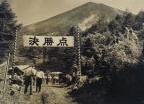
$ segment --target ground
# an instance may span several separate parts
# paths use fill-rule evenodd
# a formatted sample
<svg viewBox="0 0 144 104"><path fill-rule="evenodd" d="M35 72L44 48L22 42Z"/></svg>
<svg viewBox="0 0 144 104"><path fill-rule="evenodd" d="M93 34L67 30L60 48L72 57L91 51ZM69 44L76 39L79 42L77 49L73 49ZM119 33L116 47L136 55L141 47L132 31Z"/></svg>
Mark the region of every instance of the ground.
<svg viewBox="0 0 144 104"><path fill-rule="evenodd" d="M104 99L100 97L98 93L90 93L90 91L77 94L76 96L70 96L68 92L71 90L67 87L65 87L57 85L49 85L43 84L42 87L42 91L40 93L36 93L35 90L35 86L33 86L33 95L26 94L26 96L23 91L24 88L22 88L22 91L15 91L14 95L11 95L10 97L10 89L7 89L7 93L4 98L0 99L0 104L144 104L144 97L142 96L132 97L128 97L120 96L122 97L110 96L111 95L105 96L106 98ZM48 99L48 103L42 103L41 99L41 95L46 92L49 94ZM0 96L2 94L1 92Z"/></svg>
<svg viewBox="0 0 144 104"><path fill-rule="evenodd" d="M57 86L51 86L43 85L42 87L42 91L40 93L36 93L35 90L33 93L33 95L25 95L25 100L28 102L24 104L42 104L41 99L41 97L42 93L47 91L49 95L48 100L48 104L79 104L73 100L69 95L68 93L69 89L65 87ZM34 90L36 89L32 89Z"/></svg>

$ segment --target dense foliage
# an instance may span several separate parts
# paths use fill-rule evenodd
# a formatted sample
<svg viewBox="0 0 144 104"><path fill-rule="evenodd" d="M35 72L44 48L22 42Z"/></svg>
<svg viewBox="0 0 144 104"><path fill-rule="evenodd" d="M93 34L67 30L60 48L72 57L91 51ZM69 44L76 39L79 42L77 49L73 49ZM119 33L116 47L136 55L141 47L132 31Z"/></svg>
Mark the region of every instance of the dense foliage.
<svg viewBox="0 0 144 104"><path fill-rule="evenodd" d="M18 24L16 19L15 12L14 14L9 4L6 0L3 0L5 1L1 2L0 7L0 45L1 51L0 49L1 53L1 59L4 58L5 54L6 54L8 49L10 48L8 47L13 48L12 45L13 44L12 41L14 41L15 38L16 30L19 30L21 26L22 25Z"/></svg>
<svg viewBox="0 0 144 104"><path fill-rule="evenodd" d="M99 91L112 94L112 93L116 93L118 97L119 94L134 96L138 95L143 92L142 88L144 84L143 76L144 72L143 70L144 66L143 61L143 47L144 19L144 12L142 11L136 15L131 14L133 13L128 12L124 12L124 14L118 15L112 21L108 22L105 21L101 19L95 24L82 33L82 69L83 73L89 77L88 80L89 78L90 83L82 87L79 91L89 92L89 89L92 89L91 93L99 93ZM100 78L99 80L96 78Z"/></svg>

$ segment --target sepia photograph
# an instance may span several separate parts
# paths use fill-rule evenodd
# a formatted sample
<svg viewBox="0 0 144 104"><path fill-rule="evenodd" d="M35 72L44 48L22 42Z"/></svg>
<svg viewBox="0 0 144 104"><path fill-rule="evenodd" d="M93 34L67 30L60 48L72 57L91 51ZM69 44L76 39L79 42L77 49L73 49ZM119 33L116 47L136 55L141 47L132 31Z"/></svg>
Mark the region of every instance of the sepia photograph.
<svg viewBox="0 0 144 104"><path fill-rule="evenodd" d="M144 0L0 0L0 104L144 104L144 28Z"/></svg>

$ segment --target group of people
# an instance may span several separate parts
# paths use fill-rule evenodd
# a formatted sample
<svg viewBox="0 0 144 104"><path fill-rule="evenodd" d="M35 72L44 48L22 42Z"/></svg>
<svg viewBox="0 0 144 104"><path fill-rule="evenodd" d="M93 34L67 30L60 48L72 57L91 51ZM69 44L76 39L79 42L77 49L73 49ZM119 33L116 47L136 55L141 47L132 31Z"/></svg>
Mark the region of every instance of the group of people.
<svg viewBox="0 0 144 104"><path fill-rule="evenodd" d="M12 87L13 91L15 89L19 91L20 91L22 86L24 86L24 93L25 95L28 91L29 88L30 92L30 96L32 93L32 89L35 85L36 89L36 92L40 92L41 91L41 87L42 83L45 78L45 75L43 71L36 71L36 73L34 74L28 74L30 75L25 74L19 75L16 73L13 74L15 75L9 75L9 80L10 82L9 83Z"/></svg>
<svg viewBox="0 0 144 104"><path fill-rule="evenodd" d="M41 90L42 83L44 78L45 78L44 72L40 71L39 71L35 74L37 75L28 75L30 76L25 75L24 78L24 85L25 85L24 89L24 93L25 95L28 91L28 87L30 90L30 96L32 93L32 89L34 85L36 88L36 92L40 92Z"/></svg>
<svg viewBox="0 0 144 104"><path fill-rule="evenodd" d="M69 74L65 74L61 72L47 72L45 73L41 70L35 70L35 68L28 67L25 71L25 73L23 74L19 74L15 73L14 76L14 78L9 78L12 80L12 84L16 86L17 84L20 88L21 91L21 87L24 86L24 94L30 93L28 94L32 95L33 91L33 88L35 88L35 90L38 94L41 90L42 84L44 83L48 84L50 83L56 85L54 84L58 84L62 83L62 85L71 85L73 81L74 83L75 81L73 80L76 80L74 76Z"/></svg>

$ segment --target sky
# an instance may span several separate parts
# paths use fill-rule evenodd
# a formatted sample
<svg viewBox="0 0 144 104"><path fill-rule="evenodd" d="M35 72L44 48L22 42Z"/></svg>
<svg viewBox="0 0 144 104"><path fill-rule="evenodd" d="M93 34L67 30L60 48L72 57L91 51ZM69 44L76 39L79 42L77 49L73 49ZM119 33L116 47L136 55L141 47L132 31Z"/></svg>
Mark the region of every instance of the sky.
<svg viewBox="0 0 144 104"><path fill-rule="evenodd" d="M24 25L28 25L40 21L44 20L59 14L72 9L73 8L77 7L88 2L102 3L109 6L123 10L129 9L128 10L131 12L135 13L135 14L139 12L140 10L144 10L144 0L8 0L9 4L10 3L13 10L16 13L18 21ZM1 1L3 0L0 0Z"/></svg>

